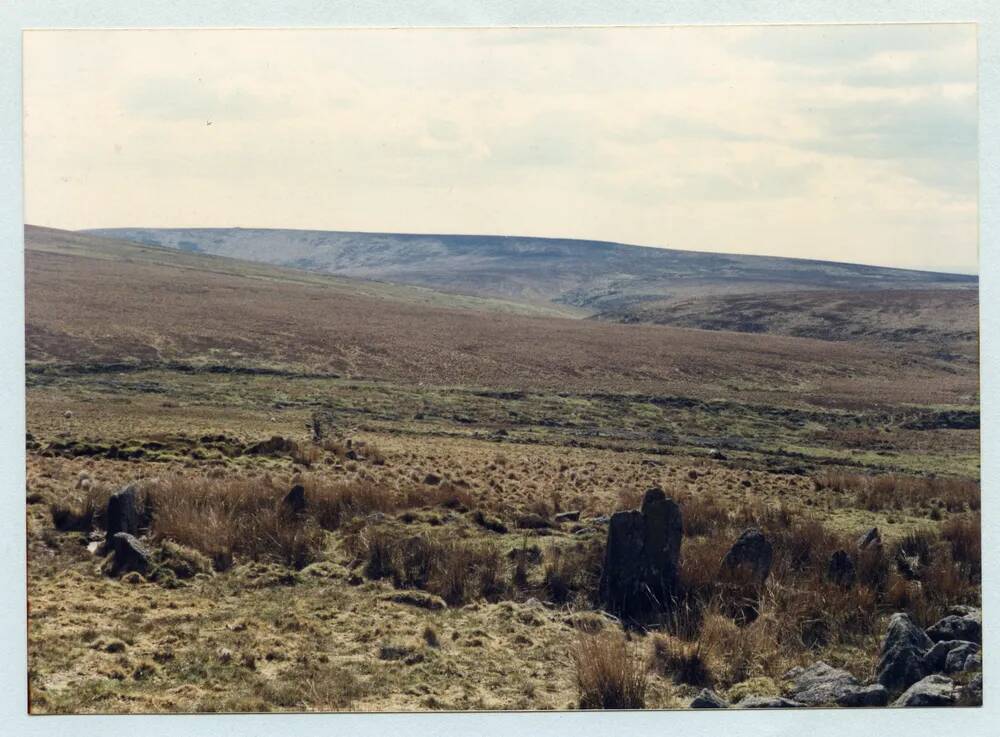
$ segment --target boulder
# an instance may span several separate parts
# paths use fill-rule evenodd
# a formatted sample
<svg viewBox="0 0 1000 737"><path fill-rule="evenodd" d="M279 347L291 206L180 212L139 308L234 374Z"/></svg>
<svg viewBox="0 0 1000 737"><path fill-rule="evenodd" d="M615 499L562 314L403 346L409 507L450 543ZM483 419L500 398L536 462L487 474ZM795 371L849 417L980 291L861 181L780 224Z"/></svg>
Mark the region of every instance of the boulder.
<svg viewBox="0 0 1000 737"><path fill-rule="evenodd" d="M854 584L856 576L855 564L846 551L842 550L838 550L831 555L827 570L827 579L834 583L845 588L849 588Z"/></svg>
<svg viewBox="0 0 1000 737"><path fill-rule="evenodd" d="M294 514L298 514L304 512L306 505L305 491L304 486L296 483L283 499L283 504L286 509Z"/></svg>
<svg viewBox="0 0 1000 737"><path fill-rule="evenodd" d="M902 691L925 676L924 657L931 648L932 644L929 638L912 620L907 613L896 613L891 617L880 653L880 658L876 669L877 682L893 693Z"/></svg>
<svg viewBox="0 0 1000 737"><path fill-rule="evenodd" d="M863 550L875 547L880 547L882 544L881 536L877 527L872 527L860 536L857 542L858 549Z"/></svg>
<svg viewBox="0 0 1000 737"><path fill-rule="evenodd" d="M980 646L971 642L961 642L951 649L947 654L944 665L944 673L954 673L966 670L966 661L971 657L978 654L980 650Z"/></svg>
<svg viewBox="0 0 1000 737"><path fill-rule="evenodd" d="M731 705L727 701L723 699L711 689L705 688L690 702L690 708L727 708Z"/></svg>
<svg viewBox="0 0 1000 737"><path fill-rule="evenodd" d="M110 540L109 547L111 554L108 561L106 570L110 575L117 576L133 571L137 572L143 575L147 574L152 568L152 558L150 553L142 543L132 535L124 532L118 532Z"/></svg>
<svg viewBox="0 0 1000 737"><path fill-rule="evenodd" d="M886 652L890 648L897 645L909 645L924 651L929 650L933 644L932 639L916 625L908 614L900 612L891 615L882 644L882 653Z"/></svg>
<svg viewBox="0 0 1000 737"><path fill-rule="evenodd" d="M793 699L807 705L818 705L835 703L848 694L859 690L861 684L854 676L843 670L832 667L821 661L807 667L796 667L785 673L784 679L789 682L788 695Z"/></svg>
<svg viewBox="0 0 1000 737"><path fill-rule="evenodd" d="M769 575L773 556L773 549L771 544L758 528L751 528L744 531L728 552L723 560L719 576L726 582L762 585Z"/></svg>
<svg viewBox="0 0 1000 737"><path fill-rule="evenodd" d="M736 704L736 708L784 708L801 707L805 704L786 698L777 696L748 696Z"/></svg>
<svg viewBox="0 0 1000 737"><path fill-rule="evenodd" d="M931 649L926 653L923 659L925 671L929 673L942 672L945 667L945 661L950 651L966 641L956 640L947 640L935 643Z"/></svg>
<svg viewBox="0 0 1000 737"><path fill-rule="evenodd" d="M947 706L956 703L958 697L958 693L953 681L945 676L935 674L927 676L912 685L894 702L892 706L905 707L936 706Z"/></svg>
<svg viewBox="0 0 1000 737"><path fill-rule="evenodd" d="M125 533L133 536L138 535L140 519L136 487L131 483L111 495L107 504L105 520L106 532L106 542L109 548L112 540L117 533Z"/></svg>
<svg viewBox="0 0 1000 737"><path fill-rule="evenodd" d="M848 707L877 707L887 705L889 700L889 694L886 688L880 684L872 684L872 685L860 687L854 690L845 692L836 702L839 706Z"/></svg>
<svg viewBox="0 0 1000 737"><path fill-rule="evenodd" d="M936 642L948 640L961 640L973 642L978 644L982 644L982 629L981 616L977 614L959 615L952 614L945 617L927 629L926 633L930 639Z"/></svg>
<svg viewBox="0 0 1000 737"><path fill-rule="evenodd" d="M962 668L963 671L982 671L982 655L980 651L976 653L968 656Z"/></svg>
<svg viewBox="0 0 1000 737"><path fill-rule="evenodd" d="M636 622L668 610L677 586L678 568L682 535L682 522L680 508L657 487L646 491L641 510L617 512L611 517L599 589L600 602L608 611L625 620Z"/></svg>
<svg viewBox="0 0 1000 737"><path fill-rule="evenodd" d="M983 680L982 673L979 673L969 681L969 683L962 689L961 698L962 703L967 705L978 706L982 706L982 698Z"/></svg>

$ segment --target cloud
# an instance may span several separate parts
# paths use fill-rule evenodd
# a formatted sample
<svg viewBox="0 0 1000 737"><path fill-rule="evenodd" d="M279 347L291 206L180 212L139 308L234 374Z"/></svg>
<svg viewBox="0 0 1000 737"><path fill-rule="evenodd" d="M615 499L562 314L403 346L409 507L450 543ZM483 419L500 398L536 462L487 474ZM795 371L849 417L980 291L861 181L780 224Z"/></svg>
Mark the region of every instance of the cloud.
<svg viewBox="0 0 1000 737"><path fill-rule="evenodd" d="M345 31L55 31L25 34L25 111L26 214L30 222L75 228L123 225L230 225L566 236L716 250L879 262L929 268L976 263L976 43L974 26L878 26Z"/></svg>

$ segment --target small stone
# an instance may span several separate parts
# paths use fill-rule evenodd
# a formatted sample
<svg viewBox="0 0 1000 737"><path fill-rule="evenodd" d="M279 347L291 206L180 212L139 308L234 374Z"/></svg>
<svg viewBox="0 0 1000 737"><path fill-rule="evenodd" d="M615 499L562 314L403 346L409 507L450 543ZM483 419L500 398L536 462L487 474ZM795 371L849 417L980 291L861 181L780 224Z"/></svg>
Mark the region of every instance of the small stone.
<svg viewBox="0 0 1000 737"><path fill-rule="evenodd" d="M578 521L580 518L580 511L576 510L572 511L567 511L556 514L554 518L556 522Z"/></svg>
<svg viewBox="0 0 1000 737"><path fill-rule="evenodd" d="M801 707L805 704L786 698L777 696L748 696L736 704L736 708L786 708Z"/></svg>
<svg viewBox="0 0 1000 737"><path fill-rule="evenodd" d="M857 542L857 547L861 550L865 550L874 547L880 547L882 544L881 536L877 527L872 527L860 536Z"/></svg>
<svg viewBox="0 0 1000 737"><path fill-rule="evenodd" d="M872 684L872 685L861 687L854 690L845 692L841 697L837 699L837 704L844 707L875 707L887 705L889 698L889 694L886 688L880 684Z"/></svg>
<svg viewBox="0 0 1000 737"><path fill-rule="evenodd" d="M816 705L836 703L844 695L857 690L860 686L858 680L846 671L832 667L824 662L820 661L807 667L794 668L784 675L784 679L789 682L788 693L792 699L808 705Z"/></svg>
<svg viewBox="0 0 1000 737"><path fill-rule="evenodd" d="M711 689L704 688L690 703L690 708L727 708L731 705Z"/></svg>

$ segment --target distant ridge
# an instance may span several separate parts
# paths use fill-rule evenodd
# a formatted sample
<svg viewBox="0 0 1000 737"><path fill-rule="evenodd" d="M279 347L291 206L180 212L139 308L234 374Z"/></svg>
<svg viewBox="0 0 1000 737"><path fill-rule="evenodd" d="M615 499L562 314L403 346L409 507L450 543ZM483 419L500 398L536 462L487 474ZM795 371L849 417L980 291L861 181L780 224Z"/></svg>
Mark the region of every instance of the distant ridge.
<svg viewBox="0 0 1000 737"><path fill-rule="evenodd" d="M976 288L979 282L975 276L782 257L721 254L629 245L603 241L505 236L408 234L248 228L108 228L83 231L94 235L331 274L424 286L453 292L534 302L558 302L595 315L649 301L710 295L805 290L839 290L917 288Z"/></svg>

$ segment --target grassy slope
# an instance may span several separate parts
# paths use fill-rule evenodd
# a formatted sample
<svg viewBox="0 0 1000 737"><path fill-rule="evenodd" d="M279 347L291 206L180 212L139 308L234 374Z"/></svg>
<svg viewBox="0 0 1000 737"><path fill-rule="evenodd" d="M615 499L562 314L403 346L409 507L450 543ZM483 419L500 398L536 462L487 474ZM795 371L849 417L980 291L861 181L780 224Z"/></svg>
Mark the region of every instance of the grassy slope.
<svg viewBox="0 0 1000 737"><path fill-rule="evenodd" d="M912 355L897 347L871 347L774 336L754 336L653 326L628 326L430 305L381 294L381 285L352 288L351 283L226 261L187 254L182 267L162 261L163 252L124 244L116 254L101 250L97 256L78 246L73 254L43 233L42 239L30 238L26 255L28 362L178 361L286 367L423 384L680 394L768 402L804 401L849 407L885 403L968 405L978 402L978 379L975 368Z"/></svg>

